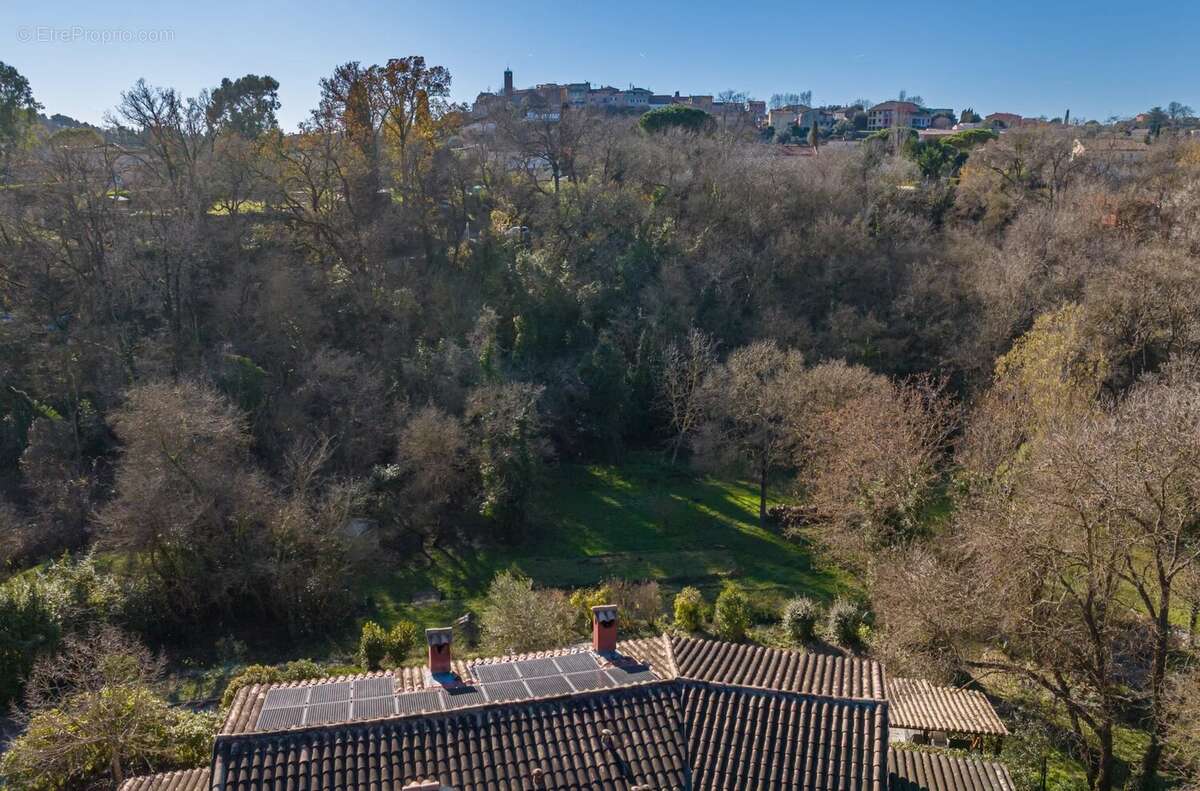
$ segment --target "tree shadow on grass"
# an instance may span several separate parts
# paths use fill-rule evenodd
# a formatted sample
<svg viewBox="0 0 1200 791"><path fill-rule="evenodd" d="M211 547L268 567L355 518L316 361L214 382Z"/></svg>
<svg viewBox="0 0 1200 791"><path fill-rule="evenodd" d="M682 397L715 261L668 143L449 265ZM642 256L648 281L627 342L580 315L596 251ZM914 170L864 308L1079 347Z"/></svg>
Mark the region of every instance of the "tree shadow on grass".
<svg viewBox="0 0 1200 791"><path fill-rule="evenodd" d="M685 566L689 551L723 570L722 578L733 577L755 585L768 585L828 598L844 582L833 572L817 567L808 541L791 541L758 525L756 493L748 485L679 472L678 468L644 463L619 467L579 467L563 470L557 485L549 488L547 497L560 496L564 504L561 520L542 526L543 540L530 549L539 557L586 558L631 555L626 568L619 561L609 564L610 575L676 581L684 578L702 580L714 575L691 573ZM660 557L667 566L647 575L645 560Z"/></svg>

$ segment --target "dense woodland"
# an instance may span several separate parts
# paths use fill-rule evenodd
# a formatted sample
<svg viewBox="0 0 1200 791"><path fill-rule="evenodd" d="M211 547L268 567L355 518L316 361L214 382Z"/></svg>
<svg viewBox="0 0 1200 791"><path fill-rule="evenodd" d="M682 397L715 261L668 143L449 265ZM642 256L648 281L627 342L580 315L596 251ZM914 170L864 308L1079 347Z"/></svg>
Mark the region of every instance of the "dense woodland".
<svg viewBox="0 0 1200 791"><path fill-rule="evenodd" d="M61 760L75 788L137 768L202 762L210 724L170 715L141 685L162 670L139 642L168 650L228 623L264 623L287 639L346 625L365 524L390 564L407 564L438 545L520 544L533 524L530 504L548 468L570 460L619 460L632 449L750 479L761 489L761 519L814 538L862 580L875 615L868 649L892 666L957 678L999 674L1034 691L1060 717L1056 743L1085 765L1091 788L1156 787L1160 776L1200 778L1199 677L1188 652L1200 591L1200 141L1165 130L1136 162L1076 151L1081 130L1047 126L972 137L952 152L883 136L852 149L787 157L752 131L568 111L557 124L503 116L480 123L449 102L450 73L415 56L371 66L348 62L321 82L321 101L297 132L278 128L275 80L247 74L194 98L142 81L117 98L108 129L48 129L36 121L36 92L4 65L0 201L0 577L0 698L25 701L26 744L4 767L15 787L34 787L37 763ZM56 741L66 722L111 722L114 688L155 727L78 759ZM1127 725L1148 733L1142 764L1123 776L1114 767L1114 732ZM86 657L124 655L123 671ZM770 497L792 503L768 515Z"/></svg>

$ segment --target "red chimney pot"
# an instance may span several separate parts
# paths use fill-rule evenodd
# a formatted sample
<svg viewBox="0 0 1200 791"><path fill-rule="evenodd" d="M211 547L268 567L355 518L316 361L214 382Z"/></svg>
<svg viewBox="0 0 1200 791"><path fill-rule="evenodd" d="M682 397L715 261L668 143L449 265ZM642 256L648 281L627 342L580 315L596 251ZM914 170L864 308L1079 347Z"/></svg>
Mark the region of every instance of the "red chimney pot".
<svg viewBox="0 0 1200 791"><path fill-rule="evenodd" d="M428 647L428 663L429 671L434 675L451 673L451 645L454 630L450 627L425 629Z"/></svg>
<svg viewBox="0 0 1200 791"><path fill-rule="evenodd" d="M592 607L593 619L593 649L597 654L612 653L616 652L617 636L617 607L613 605L600 605Z"/></svg>

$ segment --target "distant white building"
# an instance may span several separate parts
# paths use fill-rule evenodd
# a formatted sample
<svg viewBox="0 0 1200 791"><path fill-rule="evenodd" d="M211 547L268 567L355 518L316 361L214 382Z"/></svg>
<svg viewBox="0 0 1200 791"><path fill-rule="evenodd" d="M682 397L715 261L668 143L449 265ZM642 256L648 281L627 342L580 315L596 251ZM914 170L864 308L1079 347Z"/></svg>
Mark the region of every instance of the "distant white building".
<svg viewBox="0 0 1200 791"><path fill-rule="evenodd" d="M785 132L793 125L797 124L803 113L809 112L811 108L803 105L791 105L772 109L767 112L767 124L774 128L777 134Z"/></svg>
<svg viewBox="0 0 1200 791"><path fill-rule="evenodd" d="M868 112L868 129L873 130L888 129L896 126L917 129L929 128L931 118L929 114L913 102L894 100L874 105Z"/></svg>

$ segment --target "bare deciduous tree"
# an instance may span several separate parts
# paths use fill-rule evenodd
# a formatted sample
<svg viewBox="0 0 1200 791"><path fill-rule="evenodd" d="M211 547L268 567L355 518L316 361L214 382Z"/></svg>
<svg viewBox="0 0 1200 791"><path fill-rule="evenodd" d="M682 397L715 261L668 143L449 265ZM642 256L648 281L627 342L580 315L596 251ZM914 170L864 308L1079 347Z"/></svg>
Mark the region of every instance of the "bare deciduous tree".
<svg viewBox="0 0 1200 791"><path fill-rule="evenodd" d="M1176 363L1160 378L1141 384L1094 427L1086 460L1091 462L1087 480L1096 505L1119 531L1124 544L1119 571L1120 578L1136 592L1139 605L1151 622L1152 644L1148 695L1150 740L1141 765L1142 788L1151 788L1158 770L1167 728L1163 699L1174 630L1170 618L1181 578L1200 564L1200 387L1193 365Z"/></svg>
<svg viewBox="0 0 1200 791"><path fill-rule="evenodd" d="M804 372L802 355L798 351L782 349L772 341L760 341L734 351L725 363L717 367L709 376L710 414L714 416L718 436L736 448L741 461L750 468L759 486L759 522L765 524L769 476L780 467L791 463L791 451L797 440L797 403L798 385Z"/></svg>
<svg viewBox="0 0 1200 791"><path fill-rule="evenodd" d="M1147 729L1151 734L1140 772L1143 783L1153 782L1167 735L1166 678L1172 635L1169 617L1178 585L1195 566L1200 547L1200 390L1186 365L1177 364L1161 378L1141 383L1125 398L1104 408L1059 415L1038 433L1030 435L990 470L974 470L968 481L973 493L957 509L958 530L936 560L924 559L921 579L945 578L947 588L935 610L915 604L929 595L907 571L917 563L892 564L903 571L884 580L877 600L886 632L923 655L951 652L965 667L1014 674L1064 705L1093 788L1108 791L1114 784L1114 731L1120 716L1139 698L1148 701ZM1022 402L1011 401L1008 407L1023 410Z"/></svg>
<svg viewBox="0 0 1200 791"><path fill-rule="evenodd" d="M406 477L404 497L416 526L437 540L445 532L445 521L455 508L461 509L472 478L470 451L466 432L460 420L433 406L427 406L410 417L399 432L396 451L398 465Z"/></svg>
<svg viewBox="0 0 1200 791"><path fill-rule="evenodd" d="M495 117L499 132L515 152L530 182L540 189L541 180L540 175L544 170L549 172L555 196L559 193L561 181L564 177L572 183L577 179L576 160L591 129L592 120L585 112L565 107L546 107L499 113Z"/></svg>
<svg viewBox="0 0 1200 791"><path fill-rule="evenodd" d="M115 496L98 515L98 539L104 546L127 553L135 565L144 569L170 593L163 600L182 613L197 613L212 605L224 605L241 596L254 595L261 583L266 527L274 499L262 476L250 465L248 454L250 439L241 415L220 396L200 383L183 382L146 384L130 391L125 405L115 417L115 430L124 447L115 482Z"/></svg>
<svg viewBox="0 0 1200 791"><path fill-rule="evenodd" d="M1167 680L1164 698L1164 712L1167 725L1165 758L1174 770L1191 779L1196 786L1200 788L1200 708L1195 704L1200 697L1200 667L1193 658L1190 663L1175 671Z"/></svg>
<svg viewBox="0 0 1200 791"><path fill-rule="evenodd" d="M662 402L675 434L671 444L671 463L677 461L679 450L704 419L706 406L704 388L707 376L716 362L716 341L699 329L691 328L683 344L672 344L664 351L660 388Z"/></svg>
<svg viewBox="0 0 1200 791"><path fill-rule="evenodd" d="M814 511L829 529L827 535L845 558L869 558L871 550L912 540L924 528L922 521L947 450L948 437L956 427L956 415L942 383L923 378L895 384L880 376L870 389L817 416L805 470Z"/></svg>

